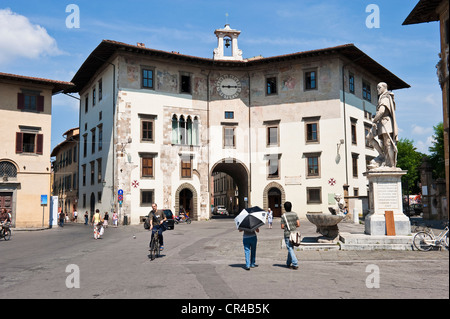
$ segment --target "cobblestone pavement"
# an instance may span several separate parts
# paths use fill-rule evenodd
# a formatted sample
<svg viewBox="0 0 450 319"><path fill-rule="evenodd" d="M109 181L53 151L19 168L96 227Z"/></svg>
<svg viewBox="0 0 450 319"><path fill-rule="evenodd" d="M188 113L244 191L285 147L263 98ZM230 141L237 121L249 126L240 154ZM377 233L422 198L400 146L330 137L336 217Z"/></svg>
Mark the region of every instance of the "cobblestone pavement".
<svg viewBox="0 0 450 319"><path fill-rule="evenodd" d="M291 299L293 295L300 299L321 298L331 299L346 298L370 299L379 298L449 298L449 251L418 252L414 251L296 251L301 267L297 270L288 269L285 265L287 250L281 248L282 232L277 219L272 230L264 226L258 235L257 258L258 267L248 271L244 270L244 256L241 233L236 230L232 219L219 219L204 222L194 222L190 225L182 224L164 233L165 247L161 257L153 261L148 258L149 233L141 226L129 226L107 229L102 239L94 241L91 226L68 224L63 228L38 231L15 231L10 242L0 241L1 270L0 277L0 298L43 298L70 299L85 298L90 299L105 298L168 298L196 300L207 299ZM304 219L301 223L301 229L304 236L317 236L314 226ZM348 232L363 232L363 225L340 223L340 230ZM80 288L74 287L77 282Z"/></svg>

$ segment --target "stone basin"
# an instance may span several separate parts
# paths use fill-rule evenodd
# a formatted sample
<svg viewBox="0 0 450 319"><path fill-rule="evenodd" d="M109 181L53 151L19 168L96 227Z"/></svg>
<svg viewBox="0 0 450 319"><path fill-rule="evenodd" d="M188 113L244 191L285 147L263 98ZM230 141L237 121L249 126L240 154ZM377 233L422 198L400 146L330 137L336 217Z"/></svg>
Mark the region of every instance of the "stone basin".
<svg viewBox="0 0 450 319"><path fill-rule="evenodd" d="M312 223L319 227L330 227L335 226L344 219L345 216L332 215L330 214L319 213L317 214L306 214L307 219Z"/></svg>
<svg viewBox="0 0 450 319"><path fill-rule="evenodd" d="M321 233L324 237L317 238L318 242L327 243L332 243L336 242L339 238L339 230L337 224L343 220L345 216L334 215L321 213L317 213L315 214L306 214L307 219L312 223L316 225L317 229L316 232Z"/></svg>

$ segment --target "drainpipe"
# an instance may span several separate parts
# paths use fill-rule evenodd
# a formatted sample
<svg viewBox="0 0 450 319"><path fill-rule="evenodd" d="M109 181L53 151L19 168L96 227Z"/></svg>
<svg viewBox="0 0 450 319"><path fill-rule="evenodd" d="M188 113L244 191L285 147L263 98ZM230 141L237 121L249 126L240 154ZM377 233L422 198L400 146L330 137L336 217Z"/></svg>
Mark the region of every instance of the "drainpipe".
<svg viewBox="0 0 450 319"><path fill-rule="evenodd" d="M246 203L250 203L252 188L252 154L251 125L251 81L250 74L251 73L247 72L248 78L249 95L248 102L249 102L248 109L248 120L249 126L248 124L249 130L249 179L248 183L249 183L248 187L249 191L248 198L248 202Z"/></svg>

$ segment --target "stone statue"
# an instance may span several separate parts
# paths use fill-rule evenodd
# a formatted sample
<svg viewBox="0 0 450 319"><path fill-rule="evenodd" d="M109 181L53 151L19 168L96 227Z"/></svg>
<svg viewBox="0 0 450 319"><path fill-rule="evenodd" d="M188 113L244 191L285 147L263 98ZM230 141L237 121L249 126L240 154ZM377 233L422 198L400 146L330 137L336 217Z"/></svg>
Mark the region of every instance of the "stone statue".
<svg viewBox="0 0 450 319"><path fill-rule="evenodd" d="M335 194L335 199L337 204L337 208L329 207L329 211L330 211L332 215L345 216L347 212L346 213L346 208L345 201L342 195L340 194Z"/></svg>
<svg viewBox="0 0 450 319"><path fill-rule="evenodd" d="M397 153L398 129L395 114L395 109L394 94L388 90L387 83L382 82L377 85L378 98L377 111L372 120L373 122L373 126L367 136L369 143L378 151L379 156L372 160L369 165L369 169L384 167L395 168L397 163ZM378 141L374 139L376 135L378 137Z"/></svg>

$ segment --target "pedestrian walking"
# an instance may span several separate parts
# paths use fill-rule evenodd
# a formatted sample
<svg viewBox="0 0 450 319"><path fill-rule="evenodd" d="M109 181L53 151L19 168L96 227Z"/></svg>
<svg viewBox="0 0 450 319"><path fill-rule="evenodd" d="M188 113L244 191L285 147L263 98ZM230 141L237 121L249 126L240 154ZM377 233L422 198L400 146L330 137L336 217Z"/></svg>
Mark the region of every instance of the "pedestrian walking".
<svg viewBox="0 0 450 319"><path fill-rule="evenodd" d="M61 211L59 215L59 225L60 227L64 227L65 215L63 211Z"/></svg>
<svg viewBox="0 0 450 319"><path fill-rule="evenodd" d="M243 243L244 247L245 259L246 263L245 270L249 270L252 268L258 267L257 266L255 262L256 260L257 237L257 235L258 231L259 233L259 228L258 228L254 231L239 230L241 231L239 232L243 232Z"/></svg>
<svg viewBox="0 0 450 319"><path fill-rule="evenodd" d="M73 220L76 224L77 222L77 217L78 215L77 210L74 210L73 215Z"/></svg>
<svg viewBox="0 0 450 319"><path fill-rule="evenodd" d="M114 227L118 227L118 214L114 211L112 216L113 224Z"/></svg>
<svg viewBox="0 0 450 319"><path fill-rule="evenodd" d="M109 215L108 212L105 212L104 217L103 225L106 229L107 228L109 219Z"/></svg>
<svg viewBox="0 0 450 319"><path fill-rule="evenodd" d="M84 215L85 221L85 223L83 224L88 225L88 215L89 217L88 212L87 210Z"/></svg>
<svg viewBox="0 0 450 319"><path fill-rule="evenodd" d="M268 208L268 212L267 213L269 229L272 229L273 219L273 213L271 209L272 208Z"/></svg>
<svg viewBox="0 0 450 319"><path fill-rule="evenodd" d="M298 260L295 254L294 248L290 241L290 233L296 230L300 226L300 222L297 213L290 211L292 210L292 206L291 202L284 202L284 206L286 213L282 215L281 222L281 227L284 231L284 238L288 252L286 263L287 267L294 269L298 269Z"/></svg>

